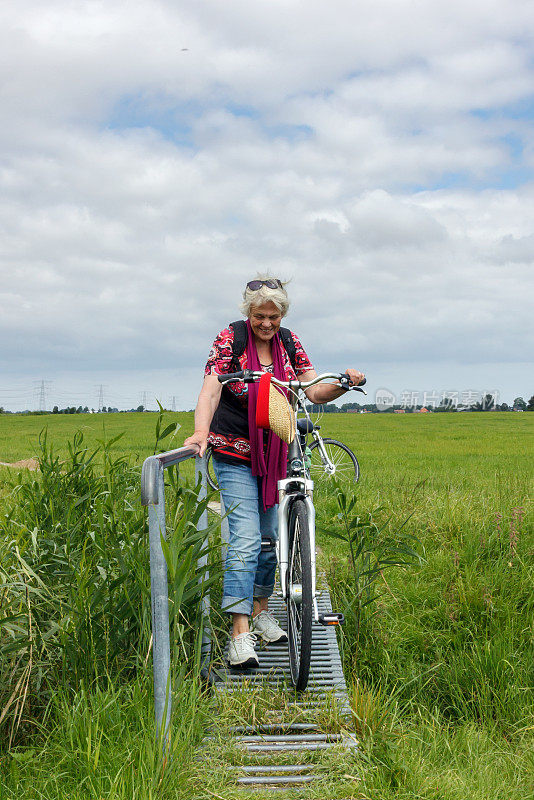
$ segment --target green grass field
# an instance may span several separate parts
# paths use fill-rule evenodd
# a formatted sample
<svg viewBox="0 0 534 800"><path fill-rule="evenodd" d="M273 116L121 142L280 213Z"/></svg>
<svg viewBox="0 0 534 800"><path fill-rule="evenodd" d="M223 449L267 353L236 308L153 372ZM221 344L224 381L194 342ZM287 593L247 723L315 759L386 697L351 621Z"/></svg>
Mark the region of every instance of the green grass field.
<svg viewBox="0 0 534 800"><path fill-rule="evenodd" d="M364 478L362 488L367 489L376 484L377 491L384 493L408 480L413 483L419 480L466 482L473 489L480 480L489 487L492 476L498 485L499 475L505 476L506 492L510 481L522 483L531 475L534 456L534 414L504 413L438 414L431 415L351 414L322 416L322 435L340 439L355 451L360 461ZM58 453L66 454L66 441L78 430L82 432L87 446L92 446L104 438L110 439L120 433L125 434L115 447L116 452L130 456L139 464L153 452L155 413L123 413L119 414L22 416L0 415L0 461L12 462L38 455L40 433L45 427ZM193 414L189 412L168 413L165 418L169 423L176 421L181 427L175 435L164 442L169 449L180 446L193 429Z"/></svg>
<svg viewBox="0 0 534 800"><path fill-rule="evenodd" d="M11 462L31 457L37 455L39 450L39 434L45 427L59 453L66 453L66 443L77 429L83 433L85 442L90 447L105 437L109 439L124 431L125 435L116 447L116 451L129 456L140 463L153 452L156 413L118 413L116 414L44 415L30 416L0 415L0 461ZM165 416L169 423L175 420L182 426L174 440L166 440L170 448L181 446L184 438L193 430L193 413L169 413Z"/></svg>
<svg viewBox="0 0 534 800"><path fill-rule="evenodd" d="M419 541L420 564L385 571L377 584L378 597L363 617L359 648L355 647L355 624L350 612L341 642L361 749L356 757L337 754L319 760L324 782L280 797L460 800L530 800L534 795L534 539L532 516L532 490L534 474L534 413L475 413L420 415L324 415L321 433L342 440L356 452L362 469L354 514L374 513L374 518L392 537L400 526ZM84 671L83 659L75 660L48 700L45 714L35 712L33 726L28 722L10 748L6 733L0 748L0 799L26 796L44 798L233 798L250 796L232 789L224 741L208 752L196 750L207 719L249 718L261 705L253 698L237 708L214 708L211 698L201 695L193 677L185 677L177 688L176 757L162 779L152 743L150 662L146 660L147 600L141 589L138 602L145 615L139 622L142 647L131 640L129 661L117 670L110 684L73 681L74 669ZM125 435L111 449L111 457L130 463L113 473L102 454L90 488L78 487L75 469L65 504L83 510L99 553L98 573L122 568L126 548L136 548L128 569L146 568L138 485L140 464L154 449L154 413L25 417L0 416L0 461L10 462L38 455L38 436L44 426L57 453L68 462L68 442L79 429L88 448L125 430ZM62 513L62 477L49 486L56 499L54 508L38 487L22 488L33 476L0 467L0 511L4 514L0 535L0 566L13 557L6 545L13 530L23 553L39 555L40 580L52 579L51 564L61 564L54 581L68 563L55 559L64 529L75 529L81 560L76 562L76 586L68 602L96 608L103 592L91 595L86 536L76 512ZM340 611L350 603L354 586L345 544L320 534L321 560ZM333 489L318 487L315 495L319 521L328 527L339 523ZM192 429L192 413L166 414L166 422L180 422L178 434L164 441L165 449L179 447ZM12 673L0 664L4 695L0 691L0 716ZM113 672L107 646L100 652L90 637L84 640ZM8 572L0 572L0 598L8 596ZM108 642L106 615L92 619ZM82 496L99 493L101 506L87 498L76 506L77 491ZM37 552L43 539L52 542L44 559ZM110 599L112 610L130 601L116 597ZM37 702L39 677L35 673L32 688Z"/></svg>

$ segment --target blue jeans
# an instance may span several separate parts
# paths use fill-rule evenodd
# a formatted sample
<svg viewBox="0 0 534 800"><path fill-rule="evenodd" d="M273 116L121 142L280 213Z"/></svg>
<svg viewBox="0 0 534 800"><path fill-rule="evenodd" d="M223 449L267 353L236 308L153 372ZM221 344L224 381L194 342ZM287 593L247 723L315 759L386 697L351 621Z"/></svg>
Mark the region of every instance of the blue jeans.
<svg viewBox="0 0 534 800"><path fill-rule="evenodd" d="M261 552L261 537L277 541L278 535L277 506L264 511L261 494L261 480L252 476L251 467L240 463L232 464L221 461L214 457L213 464L225 509L230 511L228 518L229 538L225 566L222 606L224 612L251 615L253 606L253 598L257 599L269 597L273 593L277 560L275 550Z"/></svg>

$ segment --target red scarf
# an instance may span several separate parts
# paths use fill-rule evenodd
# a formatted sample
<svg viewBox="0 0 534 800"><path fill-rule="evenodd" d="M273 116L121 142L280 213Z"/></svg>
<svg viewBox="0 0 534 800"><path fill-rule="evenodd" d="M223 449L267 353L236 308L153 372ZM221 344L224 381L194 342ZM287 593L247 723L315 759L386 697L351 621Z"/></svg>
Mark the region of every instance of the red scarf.
<svg viewBox="0 0 534 800"><path fill-rule="evenodd" d="M258 383L249 383L248 388L248 417L252 475L262 477L262 491L263 507L265 511L278 503L277 481L286 477L287 469L287 445L269 429L266 448L264 452L264 430L256 427L256 408L258 392ZM285 381L287 378L284 367L283 348L278 332L271 340L274 377ZM261 366L257 352L254 334L249 320L247 320L248 339L246 352L247 356L247 368L256 371L261 371Z"/></svg>

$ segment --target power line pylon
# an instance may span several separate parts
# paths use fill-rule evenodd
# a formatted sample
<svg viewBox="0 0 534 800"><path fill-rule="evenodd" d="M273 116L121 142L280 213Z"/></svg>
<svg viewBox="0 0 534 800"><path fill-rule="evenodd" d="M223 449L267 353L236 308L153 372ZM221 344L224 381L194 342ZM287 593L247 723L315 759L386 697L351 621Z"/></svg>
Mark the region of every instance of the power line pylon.
<svg viewBox="0 0 534 800"><path fill-rule="evenodd" d="M34 382L35 389L38 395L39 411L46 411L46 395L49 390L51 385L51 381L42 380Z"/></svg>
<svg viewBox="0 0 534 800"><path fill-rule="evenodd" d="M106 387L102 384L101 384L97 387L98 393L98 412L101 412L103 408L104 404L104 390Z"/></svg>

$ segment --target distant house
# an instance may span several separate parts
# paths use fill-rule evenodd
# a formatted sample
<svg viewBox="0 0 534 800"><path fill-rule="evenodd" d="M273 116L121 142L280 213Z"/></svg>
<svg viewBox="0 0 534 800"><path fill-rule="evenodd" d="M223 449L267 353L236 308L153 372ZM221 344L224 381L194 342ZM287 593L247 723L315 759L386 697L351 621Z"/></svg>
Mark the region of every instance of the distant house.
<svg viewBox="0 0 534 800"><path fill-rule="evenodd" d="M430 413L428 409L424 407L420 408L422 409L416 409L414 413Z"/></svg>
<svg viewBox="0 0 534 800"><path fill-rule="evenodd" d="M394 409L394 413L399 414L404 414L405 412L405 410L403 409Z"/></svg>

